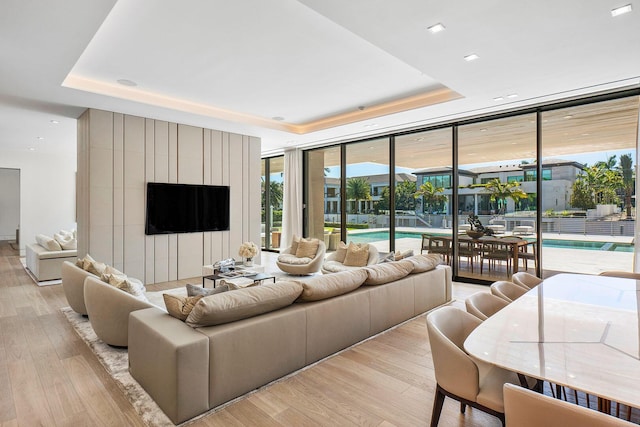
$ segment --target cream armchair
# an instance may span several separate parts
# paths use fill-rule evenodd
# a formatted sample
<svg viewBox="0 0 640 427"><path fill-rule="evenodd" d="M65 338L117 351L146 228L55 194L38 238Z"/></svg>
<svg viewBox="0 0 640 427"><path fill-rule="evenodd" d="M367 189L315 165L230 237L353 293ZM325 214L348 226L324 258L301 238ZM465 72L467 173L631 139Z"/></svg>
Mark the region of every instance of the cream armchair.
<svg viewBox="0 0 640 427"><path fill-rule="evenodd" d="M326 246L323 240L318 240L319 243L317 251L313 258L304 257L298 258L293 252L291 246L281 251L281 252L276 261L276 265L283 271L292 275L307 275L317 273L321 268L326 252Z"/></svg>
<svg viewBox="0 0 640 427"><path fill-rule="evenodd" d="M504 425L503 384L508 383L519 384L518 376L514 373L476 361L465 352L463 344L467 336L482 322L478 318L455 307L447 306L431 312L427 317L427 326L437 384L431 422L432 427L437 427L445 397L453 398L461 403L461 411L463 414L467 405L498 417Z"/></svg>
<svg viewBox="0 0 640 427"><path fill-rule="evenodd" d="M128 326L129 314L134 311L156 306L150 303L137 298L132 295L102 281L95 277L86 277L84 285L84 294L85 304L91 325L97 336L104 342L113 346L128 347Z"/></svg>
<svg viewBox="0 0 640 427"><path fill-rule="evenodd" d="M341 262L336 259L338 255L338 251L336 251L329 254L324 261L322 268L322 273L327 274L359 268L363 267L346 266ZM366 265L373 265L379 263L379 253L376 247L370 244L369 243L368 248L369 254Z"/></svg>
<svg viewBox="0 0 640 427"><path fill-rule="evenodd" d="M88 314L84 299L84 282L87 277L93 277L97 279L99 278L91 273L86 271L81 268L76 266L73 262L64 261L61 269L62 283L62 287L70 307L76 312L83 315L87 315Z"/></svg>

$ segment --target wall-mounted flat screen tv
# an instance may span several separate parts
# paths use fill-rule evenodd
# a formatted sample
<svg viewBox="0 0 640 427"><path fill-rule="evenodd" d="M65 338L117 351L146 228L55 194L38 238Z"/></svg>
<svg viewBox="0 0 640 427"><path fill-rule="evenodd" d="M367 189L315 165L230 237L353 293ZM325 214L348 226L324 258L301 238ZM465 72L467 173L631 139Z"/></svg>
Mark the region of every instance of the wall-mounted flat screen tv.
<svg viewBox="0 0 640 427"><path fill-rule="evenodd" d="M159 183L148 182L147 187L147 198L145 234L149 235L160 234L183 233L229 230L229 186L223 186L160 183Z"/></svg>

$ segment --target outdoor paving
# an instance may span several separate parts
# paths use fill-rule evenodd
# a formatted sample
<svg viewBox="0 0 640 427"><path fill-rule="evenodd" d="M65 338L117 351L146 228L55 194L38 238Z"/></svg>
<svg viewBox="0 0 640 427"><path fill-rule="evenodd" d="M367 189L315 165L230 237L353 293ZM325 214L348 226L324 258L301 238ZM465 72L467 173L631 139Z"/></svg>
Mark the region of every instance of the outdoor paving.
<svg viewBox="0 0 640 427"><path fill-rule="evenodd" d="M546 276L560 272L565 272L589 274L598 274L604 271L611 270L633 271L634 253L617 251L559 248L542 247L542 265ZM549 233L542 233L542 239L551 239L581 241L592 241L632 244L633 238L629 236L611 236ZM404 251L413 249L416 254L420 252L421 238L401 238L396 240L395 251ZM422 228L410 228L398 227L397 231L406 232L429 233L443 233L448 229ZM371 242L380 252L389 252L389 246L388 241ZM365 232L388 231L384 229L369 229L367 230L356 230L350 231L350 235ZM533 263L529 263L531 268Z"/></svg>

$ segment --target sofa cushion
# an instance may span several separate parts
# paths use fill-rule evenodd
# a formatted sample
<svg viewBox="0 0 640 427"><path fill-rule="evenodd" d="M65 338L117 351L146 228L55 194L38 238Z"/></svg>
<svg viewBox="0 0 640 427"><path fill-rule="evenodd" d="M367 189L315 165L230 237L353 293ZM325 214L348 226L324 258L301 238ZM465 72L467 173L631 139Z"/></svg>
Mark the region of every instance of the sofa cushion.
<svg viewBox="0 0 640 427"><path fill-rule="evenodd" d="M101 277L107 267L106 264L97 261L93 261L89 263L88 263L86 268L85 269L86 271L95 275L99 277Z"/></svg>
<svg viewBox="0 0 640 427"><path fill-rule="evenodd" d="M425 254L423 255L419 254L406 258L405 260L413 263L414 267L412 273L419 273L429 271L435 269L436 266L442 263L442 256L439 254Z"/></svg>
<svg viewBox="0 0 640 427"><path fill-rule="evenodd" d="M301 302L316 301L326 299L344 294L353 291L362 285L367 278L367 274L364 269L359 268L352 270L339 272L335 274L323 275L316 276L304 281L298 281L301 285L303 289L302 294L298 297L297 301Z"/></svg>
<svg viewBox="0 0 640 427"><path fill-rule="evenodd" d="M411 249L404 251L396 251L394 255L394 260L397 261L410 257L414 255L414 251Z"/></svg>
<svg viewBox="0 0 640 427"><path fill-rule="evenodd" d="M203 295L191 296L187 296L187 297L169 294L162 294L168 314L182 321L185 321L197 302L203 297Z"/></svg>
<svg viewBox="0 0 640 427"><path fill-rule="evenodd" d="M374 265L364 268L368 276L363 285L379 285L398 280L406 276L412 272L414 268L414 264L410 261L406 260L402 260Z"/></svg>
<svg viewBox="0 0 640 427"><path fill-rule="evenodd" d="M62 248L58 242L53 238L42 234L38 234L37 236L36 234L36 242L43 247L48 250L53 251L58 251L62 250Z"/></svg>
<svg viewBox="0 0 640 427"><path fill-rule="evenodd" d="M369 244L364 244L362 245L351 242L348 246L344 261L344 266L355 266L362 267L367 265L369 254Z"/></svg>
<svg viewBox="0 0 640 427"><path fill-rule="evenodd" d="M319 245L319 240L311 238L312 239L301 239L298 244L295 254L296 257L301 258L314 258L317 253Z"/></svg>
<svg viewBox="0 0 640 427"><path fill-rule="evenodd" d="M126 276L124 273L109 265L107 265L103 271L100 277L103 282L109 283L110 275Z"/></svg>
<svg viewBox="0 0 640 427"><path fill-rule="evenodd" d="M302 292L302 286L296 282L287 281L251 287L204 297L199 300L187 318L186 323L193 327L209 326L227 323L273 311L292 304Z"/></svg>
<svg viewBox="0 0 640 427"><path fill-rule="evenodd" d="M345 242L340 241L338 244L333 256L333 260L341 263L345 263L344 262L347 252L348 247Z"/></svg>
<svg viewBox="0 0 640 427"><path fill-rule="evenodd" d="M352 267L346 266L342 263L337 261L329 260L324 262L322 267L323 271L327 272L332 273L350 270L360 269L363 267Z"/></svg>
<svg viewBox="0 0 640 427"><path fill-rule="evenodd" d="M213 295L219 293L225 292L230 290L229 286L226 284L210 289L205 288L202 286L191 284L187 284L186 287L188 297L197 296L204 296Z"/></svg>
<svg viewBox="0 0 640 427"><path fill-rule="evenodd" d="M300 265L305 265L311 263L312 259L308 257L297 257L296 255L288 254L280 254L277 259L280 262L285 264Z"/></svg>
<svg viewBox="0 0 640 427"><path fill-rule="evenodd" d="M395 258L396 254L393 252L389 252L389 253L380 258L379 263L383 263L390 262L397 260Z"/></svg>

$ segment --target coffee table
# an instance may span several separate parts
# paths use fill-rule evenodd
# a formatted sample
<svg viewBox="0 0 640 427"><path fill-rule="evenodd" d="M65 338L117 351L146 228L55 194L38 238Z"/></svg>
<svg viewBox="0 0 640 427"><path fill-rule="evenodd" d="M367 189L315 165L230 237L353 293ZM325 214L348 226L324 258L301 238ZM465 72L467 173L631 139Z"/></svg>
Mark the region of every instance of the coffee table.
<svg viewBox="0 0 640 427"><path fill-rule="evenodd" d="M272 279L274 284L276 281L276 277L270 274L266 273L257 273L249 275L243 275L231 277L225 273L219 273L217 274L203 276L203 287L205 287L205 280L210 280L213 282L213 286L215 289L217 280L222 280L231 281L237 279L249 279L253 280L253 285L258 284L265 280Z"/></svg>

